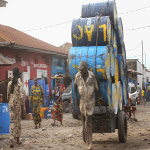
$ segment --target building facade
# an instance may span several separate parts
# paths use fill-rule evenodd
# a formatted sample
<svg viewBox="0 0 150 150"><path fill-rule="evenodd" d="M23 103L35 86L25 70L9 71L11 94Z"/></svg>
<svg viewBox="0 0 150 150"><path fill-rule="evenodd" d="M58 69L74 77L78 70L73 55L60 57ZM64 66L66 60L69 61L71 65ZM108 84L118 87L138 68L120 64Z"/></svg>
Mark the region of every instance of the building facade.
<svg viewBox="0 0 150 150"><path fill-rule="evenodd" d="M140 63L138 59L128 59L127 62L127 67L128 69L132 69L132 70L136 71L137 78L136 76L135 78L137 79L136 83L139 83L141 89L143 85L144 87L145 85L145 84L149 82L150 76L150 71L149 70L145 68L145 66Z"/></svg>
<svg viewBox="0 0 150 150"><path fill-rule="evenodd" d="M12 76L12 71L14 67L18 67L20 70L21 74L21 78L27 95L29 94L28 91L28 80L36 78L39 78L48 77L50 92L51 90L51 76L54 74L60 73L60 71L55 71L54 73L55 67L53 66L54 64L54 58L57 58L58 62L61 62L54 65L56 65L58 70L61 69L62 74L65 75L65 71L66 67L65 64L67 57L68 53L65 51L61 49L44 42L28 35L24 33L7 26L0 25L0 54L12 63L11 65L7 66L0 65L0 74L1 72L0 79L0 83L6 80L10 77ZM63 65L61 64L62 60L64 61Z"/></svg>

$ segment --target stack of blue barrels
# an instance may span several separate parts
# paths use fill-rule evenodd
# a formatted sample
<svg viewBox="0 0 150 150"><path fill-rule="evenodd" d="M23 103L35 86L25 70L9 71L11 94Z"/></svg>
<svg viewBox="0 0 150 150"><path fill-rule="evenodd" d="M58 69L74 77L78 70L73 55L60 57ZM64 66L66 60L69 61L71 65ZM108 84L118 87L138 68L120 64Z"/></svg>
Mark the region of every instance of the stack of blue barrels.
<svg viewBox="0 0 150 150"><path fill-rule="evenodd" d="M93 3L82 5L82 14L81 18L73 20L71 33L72 39L72 43L73 47L71 47L69 54L69 73L74 81L75 74L79 71L78 70L79 63L83 60L88 63L88 69L94 72L96 76L99 81L100 92L107 105L113 107L117 114L118 106L122 109L122 105L126 105L127 101L127 77L126 56L126 52L125 48L123 30L122 21L120 17L117 17L117 9L115 0L106 1L97 3Z"/></svg>

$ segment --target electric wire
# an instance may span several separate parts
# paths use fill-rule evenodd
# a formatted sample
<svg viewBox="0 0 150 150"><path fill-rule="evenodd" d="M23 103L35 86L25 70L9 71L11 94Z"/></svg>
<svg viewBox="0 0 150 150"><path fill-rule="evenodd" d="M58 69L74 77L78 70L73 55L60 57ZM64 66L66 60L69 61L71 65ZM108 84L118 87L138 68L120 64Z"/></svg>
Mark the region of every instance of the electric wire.
<svg viewBox="0 0 150 150"><path fill-rule="evenodd" d="M142 29L150 27L150 25L145 26L136 28L135 28L124 30L125 31L132 31Z"/></svg>
<svg viewBox="0 0 150 150"><path fill-rule="evenodd" d="M128 50L125 51L133 51L140 47L142 44L141 42L140 45L139 45L135 48Z"/></svg>
<svg viewBox="0 0 150 150"><path fill-rule="evenodd" d="M150 8L150 6L148 6L146 7L140 8L138 9L125 12L120 13L118 13L122 15L123 14L130 13L138 11L145 9Z"/></svg>
<svg viewBox="0 0 150 150"><path fill-rule="evenodd" d="M41 30L47 28L53 27L65 24L72 22L72 20L69 21L68 21L61 23L57 24L44 27L33 29L27 30L23 32L25 32L37 30Z"/></svg>

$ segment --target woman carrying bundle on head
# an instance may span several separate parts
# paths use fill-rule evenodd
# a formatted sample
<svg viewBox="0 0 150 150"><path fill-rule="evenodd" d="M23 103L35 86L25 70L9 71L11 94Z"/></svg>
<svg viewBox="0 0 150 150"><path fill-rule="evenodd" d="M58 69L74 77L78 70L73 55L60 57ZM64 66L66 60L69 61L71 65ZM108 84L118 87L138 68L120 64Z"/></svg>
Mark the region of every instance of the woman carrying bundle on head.
<svg viewBox="0 0 150 150"><path fill-rule="evenodd" d="M61 121L60 122L60 123L62 126L63 114L62 100L62 96L63 90L62 86L60 86L60 79L56 79L56 87L54 87L55 101L54 105L52 109L52 119L54 119L54 123L50 125L55 126L55 120Z"/></svg>

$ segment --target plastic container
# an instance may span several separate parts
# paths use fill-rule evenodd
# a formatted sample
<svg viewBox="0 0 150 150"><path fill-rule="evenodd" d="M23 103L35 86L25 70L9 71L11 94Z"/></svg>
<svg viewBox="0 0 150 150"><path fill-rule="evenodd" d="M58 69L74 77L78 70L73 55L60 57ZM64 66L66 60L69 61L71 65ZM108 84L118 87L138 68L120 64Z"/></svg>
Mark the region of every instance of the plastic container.
<svg viewBox="0 0 150 150"><path fill-rule="evenodd" d="M28 85L29 91L29 95L30 97L31 88L34 84L34 80L28 80Z"/></svg>
<svg viewBox="0 0 150 150"><path fill-rule="evenodd" d="M76 74L77 72L78 74L78 67L81 61L83 60L87 62L88 64L88 68L89 70L94 72L95 75L97 69L97 75L98 79L108 79L106 78L110 76L110 66L111 68L110 61L110 55L108 51L110 51L107 46L91 46L89 47L73 47L70 49L69 58L69 74L72 79L74 79Z"/></svg>
<svg viewBox="0 0 150 150"><path fill-rule="evenodd" d="M111 25L110 20L108 16L105 16L100 18L100 22L98 22L98 17L86 18L74 19L72 23L72 29L71 33L72 39L72 43L73 47L84 46L96 46L96 42L97 42L97 46L103 46L110 45L111 43ZM97 23L98 25L98 30L97 27ZM98 32L98 36L97 35ZM98 37L98 39L96 38Z"/></svg>
<svg viewBox="0 0 150 150"><path fill-rule="evenodd" d="M125 82L125 68L124 63L123 56L119 54L117 57L118 62L119 74L119 80L123 82L124 80Z"/></svg>
<svg viewBox="0 0 150 150"><path fill-rule="evenodd" d="M45 79L43 78L38 78L37 81L38 84L42 86L44 93L45 96Z"/></svg>
<svg viewBox="0 0 150 150"><path fill-rule="evenodd" d="M102 96L104 100L107 105L107 106L111 106L112 102L112 83L111 78L107 80L99 80L99 84L101 96Z"/></svg>
<svg viewBox="0 0 150 150"><path fill-rule="evenodd" d="M45 119L51 118L51 111L52 110L48 109L44 111Z"/></svg>
<svg viewBox="0 0 150 150"><path fill-rule="evenodd" d="M51 109L53 106L54 105L49 105L49 109Z"/></svg>
<svg viewBox="0 0 150 150"><path fill-rule="evenodd" d="M98 16L102 13L102 16L109 16L111 20L113 26L116 27L117 25L118 20L117 19L117 9L115 0L111 0L107 1L94 3L91 3L82 5L82 14L81 14L83 18L86 18ZM103 10L103 14L102 12Z"/></svg>
<svg viewBox="0 0 150 150"><path fill-rule="evenodd" d="M56 100L50 100L50 105L54 105L55 101Z"/></svg>
<svg viewBox="0 0 150 150"><path fill-rule="evenodd" d="M49 85L47 84L45 84L45 90L44 94L45 96L49 96Z"/></svg>
<svg viewBox="0 0 150 150"><path fill-rule="evenodd" d="M41 118L45 118L45 113L44 115L45 110L49 109L49 107L41 107L40 114Z"/></svg>
<svg viewBox="0 0 150 150"><path fill-rule="evenodd" d="M49 96L45 96L44 101L44 106L47 107L50 105L50 100Z"/></svg>
<svg viewBox="0 0 150 150"><path fill-rule="evenodd" d="M9 110L9 108L8 103L0 103L0 134L9 134L10 119Z"/></svg>

